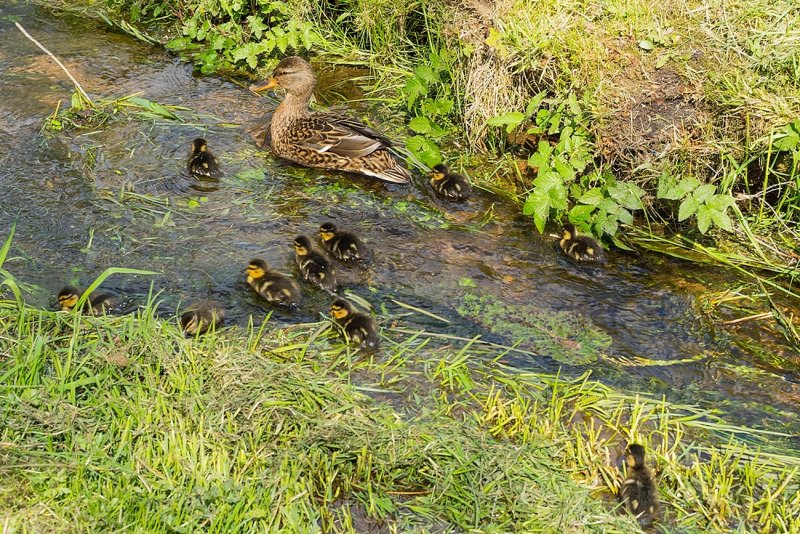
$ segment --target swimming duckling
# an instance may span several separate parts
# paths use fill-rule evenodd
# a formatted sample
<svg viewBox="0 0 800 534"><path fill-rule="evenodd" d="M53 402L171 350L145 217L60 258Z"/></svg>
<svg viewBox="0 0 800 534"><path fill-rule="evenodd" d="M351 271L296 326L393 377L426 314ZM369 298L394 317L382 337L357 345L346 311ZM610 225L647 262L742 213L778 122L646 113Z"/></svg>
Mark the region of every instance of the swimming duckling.
<svg viewBox="0 0 800 534"><path fill-rule="evenodd" d="M270 303L286 306L294 305L299 303L301 299L301 294L300 289L295 280L276 271L270 269L267 263L261 259L251 259L245 271L247 274L247 283L261 296Z"/></svg>
<svg viewBox="0 0 800 534"><path fill-rule="evenodd" d="M302 235L295 238L293 245L295 250L297 264L304 279L311 284L325 290L334 291L337 285L334 269L329 260L319 253L313 250L310 239Z"/></svg>
<svg viewBox="0 0 800 534"><path fill-rule="evenodd" d="M115 305L110 294L102 293L91 293L82 306L82 311L87 311L93 314L101 314L105 313ZM69 311L74 308L83 292L72 286L66 286L58 292L57 301L62 311Z"/></svg>
<svg viewBox="0 0 800 534"><path fill-rule="evenodd" d="M369 251L359 238L353 234L348 232L340 232L334 224L330 222L326 222L320 226L319 231L323 247L337 259L344 262L364 262L369 260Z"/></svg>
<svg viewBox="0 0 800 534"><path fill-rule="evenodd" d="M196 176L204 176L214 178L219 178L222 174L217 158L209 151L206 140L202 138L196 138L193 142L192 149L187 166L189 171Z"/></svg>
<svg viewBox="0 0 800 534"><path fill-rule="evenodd" d="M659 512L659 506L657 490L652 471L645 464L645 450L643 446L638 444L628 444L625 453L625 459L627 470L626 477L622 484L619 495L620 501L625 503L627 508L638 520L641 526L647 526L657 519Z"/></svg>
<svg viewBox="0 0 800 534"><path fill-rule="evenodd" d="M182 314L179 321L182 329L187 336L192 336L201 335L207 332L208 330L222 326L224 322L224 311L218 304L208 301L204 301L193 304L188 307L186 312Z"/></svg>
<svg viewBox="0 0 800 534"><path fill-rule="evenodd" d="M462 175L455 173L451 173L446 165L442 164L438 164L433 169L430 183L436 193L449 200L465 200L469 198L471 194L471 188L468 181Z"/></svg>
<svg viewBox="0 0 800 534"><path fill-rule="evenodd" d="M348 341L358 343L360 347L369 350L376 350L379 346L380 342L377 325L374 319L366 314L354 311L350 303L343 299L337 299L332 304L330 310L331 315L336 323L342 328Z"/></svg>
<svg viewBox="0 0 800 534"><path fill-rule="evenodd" d="M602 247L598 241L590 237L584 236L578 236L577 230L574 224L570 223L566 223L563 227L563 236L559 243L560 247L564 252L568 256L574 260L583 262L604 261L605 257Z"/></svg>

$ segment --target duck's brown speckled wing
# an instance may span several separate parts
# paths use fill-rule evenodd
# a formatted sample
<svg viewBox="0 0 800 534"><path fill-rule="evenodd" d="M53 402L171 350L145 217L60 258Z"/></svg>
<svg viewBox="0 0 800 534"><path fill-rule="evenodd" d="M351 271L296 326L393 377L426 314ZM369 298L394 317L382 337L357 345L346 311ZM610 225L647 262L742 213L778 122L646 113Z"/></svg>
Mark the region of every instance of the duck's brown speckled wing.
<svg viewBox="0 0 800 534"><path fill-rule="evenodd" d="M341 115L330 113L316 114L303 121L304 128L297 132L302 139L297 139L304 146L320 153L329 153L348 158L359 158L367 156L379 149L389 147L378 135L372 136L373 131L351 118ZM353 126L359 125L358 129Z"/></svg>

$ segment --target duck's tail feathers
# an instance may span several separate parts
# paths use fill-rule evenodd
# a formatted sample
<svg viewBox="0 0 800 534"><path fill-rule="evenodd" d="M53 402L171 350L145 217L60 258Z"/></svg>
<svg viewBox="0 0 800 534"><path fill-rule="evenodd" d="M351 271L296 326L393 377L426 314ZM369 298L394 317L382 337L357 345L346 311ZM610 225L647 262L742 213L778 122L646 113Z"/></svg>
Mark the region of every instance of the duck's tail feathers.
<svg viewBox="0 0 800 534"><path fill-rule="evenodd" d="M398 164L391 168L381 171L377 171L364 170L363 172L366 174L391 183L409 183L411 180L411 173L405 168Z"/></svg>

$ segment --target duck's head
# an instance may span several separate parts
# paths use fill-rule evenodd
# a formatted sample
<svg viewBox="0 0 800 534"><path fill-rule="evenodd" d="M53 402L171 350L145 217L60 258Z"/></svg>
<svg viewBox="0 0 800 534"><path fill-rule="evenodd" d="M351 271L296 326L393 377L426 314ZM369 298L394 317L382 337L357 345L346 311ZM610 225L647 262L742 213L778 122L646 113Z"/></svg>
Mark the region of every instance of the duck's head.
<svg viewBox="0 0 800 534"><path fill-rule="evenodd" d="M180 325L183 332L188 336L193 336L197 334L198 329L200 325L200 319L196 310L191 310L181 315L180 320Z"/></svg>
<svg viewBox="0 0 800 534"><path fill-rule="evenodd" d="M80 291L73 286L67 286L60 290L57 296L57 302L61 309L67 311L75 307L80 297Z"/></svg>
<svg viewBox="0 0 800 534"><path fill-rule="evenodd" d="M248 277L248 280L262 278L266 273L270 269L268 265L264 260L260 259L251 259L245 271Z"/></svg>
<svg viewBox="0 0 800 534"><path fill-rule="evenodd" d="M442 180L446 177L449 172L449 170L447 166L443 164L439 164L434 166L432 170L432 174L431 175L433 180L438 181Z"/></svg>
<svg viewBox="0 0 800 534"><path fill-rule="evenodd" d="M567 223L563 225L562 236L562 240L569 240L574 239L578 235L577 230L575 225L571 223Z"/></svg>
<svg viewBox="0 0 800 534"><path fill-rule="evenodd" d="M331 305L330 312L332 317L337 320L340 320L346 317L352 313L352 306L346 300L342 299L336 299Z"/></svg>
<svg viewBox="0 0 800 534"><path fill-rule="evenodd" d="M626 463L629 468L642 468L644 465L645 450L643 446L639 444L629 444L626 449L625 459Z"/></svg>
<svg viewBox="0 0 800 534"><path fill-rule="evenodd" d="M295 251L298 256L304 256L308 255L311 249L311 242L309 238L302 235L295 238L293 244Z"/></svg>
<svg viewBox="0 0 800 534"><path fill-rule="evenodd" d="M207 151L207 141L202 138L197 138L193 140L192 149L192 154L196 154Z"/></svg>
<svg viewBox="0 0 800 534"><path fill-rule="evenodd" d="M335 237L337 231L336 227L333 223L327 222L320 226L319 231L321 237L325 242Z"/></svg>
<svg viewBox="0 0 800 534"><path fill-rule="evenodd" d="M297 56L290 56L281 60L274 70L270 79L261 82L255 83L250 86L250 91L259 92L279 86L285 89L288 93L296 95L302 95L309 94L313 89L316 84L316 77L310 64L303 59Z"/></svg>

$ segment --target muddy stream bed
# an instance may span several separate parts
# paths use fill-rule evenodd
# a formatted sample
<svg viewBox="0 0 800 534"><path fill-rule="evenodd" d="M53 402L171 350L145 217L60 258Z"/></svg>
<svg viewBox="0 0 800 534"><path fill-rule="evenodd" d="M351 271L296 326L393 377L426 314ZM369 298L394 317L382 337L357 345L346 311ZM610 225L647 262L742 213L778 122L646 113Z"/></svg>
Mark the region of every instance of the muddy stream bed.
<svg viewBox="0 0 800 534"><path fill-rule="evenodd" d="M559 253L550 229L542 237L512 204L480 192L466 204L446 204L432 197L420 175L413 186L388 185L352 176L304 169L276 160L254 143L252 133L276 104L218 76L195 77L190 66L155 48L86 21L57 18L25 5L0 6L0 239L4 239L16 219L16 233L7 268L26 288L26 300L34 306L49 307L58 289L67 283L85 286L109 266L159 271L156 277L114 275L102 285L132 306L145 301L152 283L167 314L192 300L211 298L224 304L231 324L244 326L252 315L257 323L270 311L246 287L242 271L250 257L263 257L286 273L294 270L290 243L297 233L315 234L320 223L329 219L358 232L373 249L376 257L368 270L340 269L341 290L369 301L386 325L515 345L526 353L509 353L505 358L517 367L578 375L591 368L593 377L627 392L647 392L670 400L720 410L731 423L796 435L800 429L800 359L776 334L754 321L726 327L701 311L699 296L738 284L732 274L654 255L610 252L610 261L602 267L574 265ZM73 88L62 72L12 25L17 20L63 60L92 96L117 98L136 93L152 101L189 108L178 113L182 121L120 115L99 126L46 134L41 129L60 101L67 106ZM198 181L184 171L188 149L194 137L205 137L226 173L219 181ZM331 297L308 290L303 308L295 313L274 311L271 321L280 324L317 321ZM333 102L345 86L336 71L322 77L322 96ZM431 312L449 323L402 307L397 302ZM400 340L404 334L388 331L386 335Z"/></svg>

